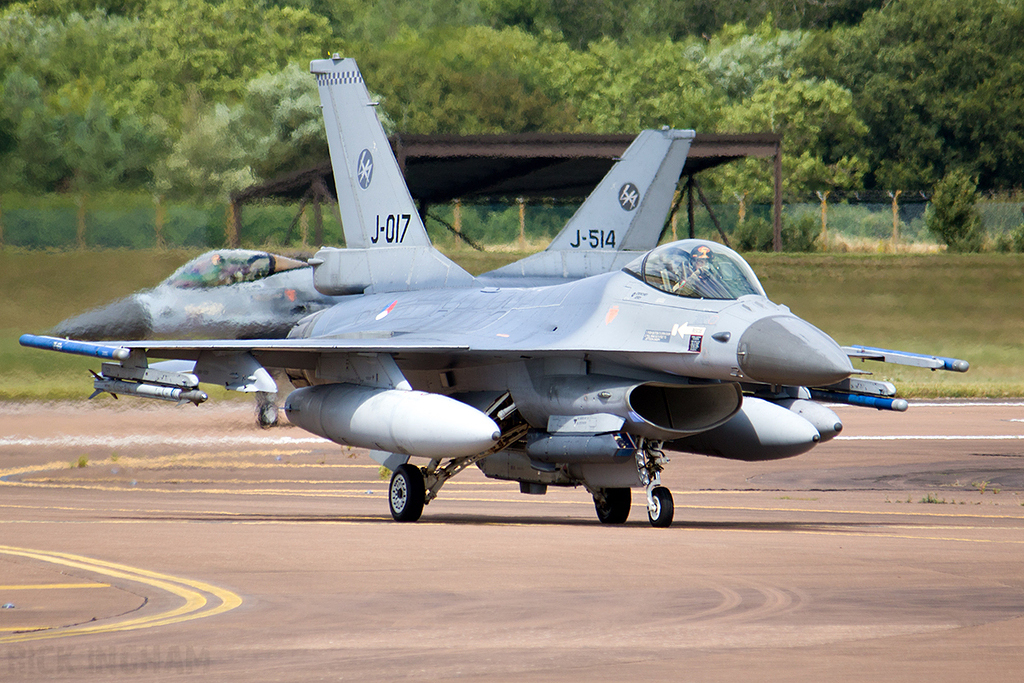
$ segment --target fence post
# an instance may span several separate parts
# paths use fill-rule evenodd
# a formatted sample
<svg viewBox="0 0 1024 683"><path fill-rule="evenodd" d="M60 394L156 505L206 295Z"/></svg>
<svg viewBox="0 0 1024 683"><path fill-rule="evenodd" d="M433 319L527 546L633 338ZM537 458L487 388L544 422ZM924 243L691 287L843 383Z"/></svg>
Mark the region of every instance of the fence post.
<svg viewBox="0 0 1024 683"><path fill-rule="evenodd" d="M233 248L238 248L241 243L240 237L241 229L241 205L233 200L229 202L226 218L226 234L228 245Z"/></svg>
<svg viewBox="0 0 1024 683"><path fill-rule="evenodd" d="M671 219L672 241L677 241L678 206L681 198L681 193L678 188L674 193L672 208Z"/></svg>
<svg viewBox="0 0 1024 683"><path fill-rule="evenodd" d="M887 192L892 199L893 228L892 233L892 246L894 253L897 249L899 238L899 226L898 203L898 198L902 192L901 190L896 190L895 193L892 191Z"/></svg>
<svg viewBox="0 0 1024 683"><path fill-rule="evenodd" d="M461 199L458 198L454 200L453 215L453 228L457 238L457 243L461 243L461 205L462 207Z"/></svg>
<svg viewBox="0 0 1024 683"><path fill-rule="evenodd" d="M687 214L689 227L689 231L688 235L691 239L695 238L694 195L693 178L694 176L690 175L687 178L686 188L687 192Z"/></svg>
<svg viewBox="0 0 1024 683"><path fill-rule="evenodd" d="M827 224L827 199L831 191L825 191L824 193L817 191L816 193L821 203L821 223L822 227L821 234L821 242L823 247L827 248L828 241Z"/></svg>
<svg viewBox="0 0 1024 683"><path fill-rule="evenodd" d="M80 250L84 250L86 245L85 241L86 227L86 196L84 192L80 192L77 198L77 227L76 232L78 247Z"/></svg>
<svg viewBox="0 0 1024 683"><path fill-rule="evenodd" d="M734 193L734 197L738 198L738 223L742 225L745 221L746 209L745 201L749 191L744 191L742 194Z"/></svg>
<svg viewBox="0 0 1024 683"><path fill-rule="evenodd" d="M161 250L166 246L163 235L163 231L166 215L166 208L159 194L154 194L153 198L155 205L155 214L154 218L156 247Z"/></svg>
<svg viewBox="0 0 1024 683"><path fill-rule="evenodd" d="M309 219L305 204L304 203L300 209L300 216L299 220L301 240L301 244L304 249L307 248L308 244Z"/></svg>
<svg viewBox="0 0 1024 683"><path fill-rule="evenodd" d="M524 251L526 250L525 228L525 198L519 197L517 201L519 205L519 241L520 249Z"/></svg>

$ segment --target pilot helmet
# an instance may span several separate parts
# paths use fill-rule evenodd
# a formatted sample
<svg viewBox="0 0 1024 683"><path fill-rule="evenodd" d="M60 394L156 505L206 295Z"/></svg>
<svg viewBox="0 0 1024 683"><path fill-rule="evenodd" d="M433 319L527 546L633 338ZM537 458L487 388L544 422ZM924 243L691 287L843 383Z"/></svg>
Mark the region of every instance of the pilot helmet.
<svg viewBox="0 0 1024 683"><path fill-rule="evenodd" d="M713 255L711 248L706 245L699 245L690 252L690 255L696 265L701 266L705 266L710 265Z"/></svg>

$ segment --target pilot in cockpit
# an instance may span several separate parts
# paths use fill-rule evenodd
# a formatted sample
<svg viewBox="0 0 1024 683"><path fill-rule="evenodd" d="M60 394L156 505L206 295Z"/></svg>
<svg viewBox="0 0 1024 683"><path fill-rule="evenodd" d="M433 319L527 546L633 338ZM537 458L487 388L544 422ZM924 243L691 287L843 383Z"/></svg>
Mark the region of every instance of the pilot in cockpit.
<svg viewBox="0 0 1024 683"><path fill-rule="evenodd" d="M689 267L688 274L679 285L679 289L700 290L700 283L708 281L714 277L712 270L712 260L714 256L712 251L707 245L699 245L690 252L687 259Z"/></svg>

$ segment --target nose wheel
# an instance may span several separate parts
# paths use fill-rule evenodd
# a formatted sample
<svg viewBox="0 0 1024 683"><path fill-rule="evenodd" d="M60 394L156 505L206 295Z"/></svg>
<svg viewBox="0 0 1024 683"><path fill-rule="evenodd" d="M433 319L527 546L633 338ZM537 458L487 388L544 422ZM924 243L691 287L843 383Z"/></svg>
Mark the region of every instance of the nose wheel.
<svg viewBox="0 0 1024 683"><path fill-rule="evenodd" d="M640 482L646 486L649 520L652 526L663 528L671 525L674 514L674 505L671 493L667 488L661 485L660 474L667 459L659 448L660 442L645 442L636 451L635 455Z"/></svg>
<svg viewBox="0 0 1024 683"><path fill-rule="evenodd" d="M648 515L651 525L655 527L666 527L670 526L673 520L674 512L674 503L670 490L663 486L657 486L648 491Z"/></svg>

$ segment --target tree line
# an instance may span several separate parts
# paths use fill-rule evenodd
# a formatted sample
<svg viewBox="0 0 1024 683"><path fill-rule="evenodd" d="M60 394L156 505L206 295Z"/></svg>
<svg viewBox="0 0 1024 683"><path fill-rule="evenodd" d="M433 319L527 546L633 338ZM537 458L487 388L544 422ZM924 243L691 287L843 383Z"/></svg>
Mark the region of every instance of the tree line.
<svg viewBox="0 0 1024 683"><path fill-rule="evenodd" d="M328 158L309 61L336 52L357 58L391 133L631 132L667 125L707 132L773 132L783 134L784 192L793 199L824 191L927 190L955 170L983 191L1018 190L1024 173L1024 16L1021 0L739 0L734 3L685 0L98 0L39 0L0 3L0 190L33 193L139 189L168 197L221 198L242 187ZM711 171L702 182L708 191L763 202L772 190L765 162L752 160Z"/></svg>

